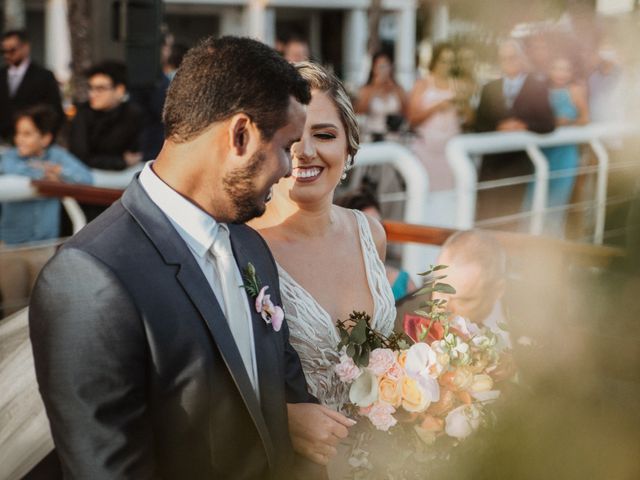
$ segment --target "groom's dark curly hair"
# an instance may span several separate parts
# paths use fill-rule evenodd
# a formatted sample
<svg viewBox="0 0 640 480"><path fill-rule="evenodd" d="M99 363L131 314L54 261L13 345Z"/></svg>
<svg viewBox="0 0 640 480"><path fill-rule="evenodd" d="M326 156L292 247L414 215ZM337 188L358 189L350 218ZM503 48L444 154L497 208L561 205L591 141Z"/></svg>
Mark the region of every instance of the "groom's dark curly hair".
<svg viewBox="0 0 640 480"><path fill-rule="evenodd" d="M311 98L309 86L293 66L271 48L264 44L248 38L232 37L213 38L209 36L187 53L168 90L163 114L166 138L178 143L189 141L216 122L222 121L238 113L245 113L255 122L264 140L270 140L276 131L286 124L288 107L291 95L302 104L308 104Z"/></svg>

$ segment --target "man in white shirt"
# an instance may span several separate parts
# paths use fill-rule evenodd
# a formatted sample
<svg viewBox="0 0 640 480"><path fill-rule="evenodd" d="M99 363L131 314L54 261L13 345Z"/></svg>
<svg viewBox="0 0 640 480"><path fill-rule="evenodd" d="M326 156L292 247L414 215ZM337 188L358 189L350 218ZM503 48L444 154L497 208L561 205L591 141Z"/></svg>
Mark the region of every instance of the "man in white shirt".
<svg viewBox="0 0 640 480"><path fill-rule="evenodd" d="M57 81L51 72L33 62L30 56L30 45L27 33L23 30L13 30L5 32L2 36L2 52L5 65L0 71L0 137L9 142L13 135L13 119L15 114L24 108L39 104L44 104L52 106L62 121L63 115L60 92Z"/></svg>
<svg viewBox="0 0 640 480"><path fill-rule="evenodd" d="M281 302L277 267L262 237L242 223L264 212L273 184L291 171L290 146L300 138L310 97L309 87L292 65L265 44L245 38L206 39L187 54L168 91L164 113L166 141L156 160L149 163L116 203L69 241L43 270L32 295L30 329L37 377L65 478L117 479L293 479L294 453L287 425L287 403L314 402L308 392L299 359L288 340L288 325L276 316ZM272 303L266 306L247 285L252 281L269 291Z"/></svg>

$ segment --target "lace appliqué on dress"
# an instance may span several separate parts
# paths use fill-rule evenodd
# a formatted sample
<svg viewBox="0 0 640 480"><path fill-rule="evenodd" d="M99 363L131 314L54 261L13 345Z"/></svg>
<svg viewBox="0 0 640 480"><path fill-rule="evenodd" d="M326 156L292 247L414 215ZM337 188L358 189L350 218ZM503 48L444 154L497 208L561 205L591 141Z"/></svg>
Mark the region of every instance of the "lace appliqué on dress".
<svg viewBox="0 0 640 480"><path fill-rule="evenodd" d="M348 401L348 387L338 380L333 368L339 361L339 354L336 348L339 342L339 336L334 321L320 304L278 264L282 298L290 333L290 342L299 355L310 392L324 405L330 408L339 409ZM387 336L392 332L396 315L395 304L392 291L386 276L384 264L380 259L373 240L368 221L364 213L353 209L357 221L361 247L368 283L374 302L374 311L372 317L372 327Z"/></svg>

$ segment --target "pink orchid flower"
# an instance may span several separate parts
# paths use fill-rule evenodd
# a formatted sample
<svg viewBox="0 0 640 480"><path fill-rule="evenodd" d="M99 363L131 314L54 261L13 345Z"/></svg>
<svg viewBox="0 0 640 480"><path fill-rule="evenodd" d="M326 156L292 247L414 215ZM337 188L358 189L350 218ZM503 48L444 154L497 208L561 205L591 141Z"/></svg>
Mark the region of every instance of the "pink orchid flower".
<svg viewBox="0 0 640 480"><path fill-rule="evenodd" d="M267 324L271 324L275 332L277 332L281 329L284 318L284 310L279 306L274 305L270 299L270 295L265 293L269 286L263 286L256 298L255 306L257 313L260 313L262 318Z"/></svg>

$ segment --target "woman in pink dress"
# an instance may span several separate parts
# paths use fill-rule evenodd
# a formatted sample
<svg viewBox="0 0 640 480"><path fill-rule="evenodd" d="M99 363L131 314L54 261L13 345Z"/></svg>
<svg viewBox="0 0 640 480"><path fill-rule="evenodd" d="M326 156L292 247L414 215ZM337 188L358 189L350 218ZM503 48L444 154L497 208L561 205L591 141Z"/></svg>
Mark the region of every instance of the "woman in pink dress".
<svg viewBox="0 0 640 480"><path fill-rule="evenodd" d="M434 49L432 58L429 65L430 75L417 81L410 95L408 107L408 121L416 133L413 149L417 157L422 161L428 172L430 189L429 210L435 215L430 220L430 224L449 227L455 219L452 203L455 199L453 192L454 186L454 177L447 161L445 150L447 142L460 132L460 121L455 102L454 80L451 74L455 59L454 49L449 44L439 44Z"/></svg>

